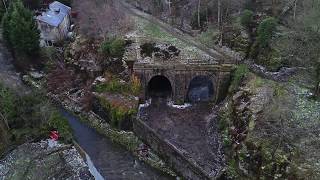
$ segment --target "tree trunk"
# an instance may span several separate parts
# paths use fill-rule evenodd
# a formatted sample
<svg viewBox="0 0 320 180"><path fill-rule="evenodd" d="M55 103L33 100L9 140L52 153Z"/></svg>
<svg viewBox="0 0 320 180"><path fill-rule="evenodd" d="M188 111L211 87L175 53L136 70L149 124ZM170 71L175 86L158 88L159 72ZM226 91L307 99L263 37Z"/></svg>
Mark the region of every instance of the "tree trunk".
<svg viewBox="0 0 320 180"><path fill-rule="evenodd" d="M295 0L294 5L294 10L293 14L294 12L293 17L294 21L296 21L296 16L297 4L298 0Z"/></svg>
<svg viewBox="0 0 320 180"><path fill-rule="evenodd" d="M200 14L201 4L201 0L198 0L198 27L201 28L201 19Z"/></svg>
<svg viewBox="0 0 320 180"><path fill-rule="evenodd" d="M169 11L169 15L170 17L172 13L171 6L171 0L168 0L168 5Z"/></svg>
<svg viewBox="0 0 320 180"><path fill-rule="evenodd" d="M7 5L6 4L6 0L2 0L3 4L5 8L6 12L8 12Z"/></svg>
<svg viewBox="0 0 320 180"><path fill-rule="evenodd" d="M320 98L320 59L317 63L316 72L316 82L318 82L314 85L316 86L315 89L315 97Z"/></svg>
<svg viewBox="0 0 320 180"><path fill-rule="evenodd" d="M275 16L277 15L276 8L276 4L277 4L276 0L272 0L272 15Z"/></svg>
<svg viewBox="0 0 320 180"><path fill-rule="evenodd" d="M221 4L221 0L218 0L218 26L220 33L219 46L222 46L222 39L223 37L222 32L223 34L222 25L222 15Z"/></svg>
<svg viewBox="0 0 320 180"><path fill-rule="evenodd" d="M218 27L220 31L221 28L221 0L218 0Z"/></svg>
<svg viewBox="0 0 320 180"><path fill-rule="evenodd" d="M315 93L316 97L320 98L320 81L319 81L316 86L316 90Z"/></svg>

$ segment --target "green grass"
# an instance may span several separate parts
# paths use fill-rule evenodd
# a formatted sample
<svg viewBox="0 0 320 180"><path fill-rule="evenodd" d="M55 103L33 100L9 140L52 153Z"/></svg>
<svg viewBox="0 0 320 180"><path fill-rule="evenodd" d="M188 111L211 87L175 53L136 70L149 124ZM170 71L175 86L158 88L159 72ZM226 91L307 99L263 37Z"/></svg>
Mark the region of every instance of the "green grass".
<svg viewBox="0 0 320 180"><path fill-rule="evenodd" d="M96 85L94 88L96 92L101 93L107 92L112 93L116 93L124 95L133 95L137 96L140 94L141 88L140 80L133 76L129 82L121 82L120 79L116 78L113 78L107 82L100 84Z"/></svg>
<svg viewBox="0 0 320 180"><path fill-rule="evenodd" d="M152 41L161 44L161 43L174 45L175 46L180 50L181 50L180 57L182 58L197 59L203 59L208 58L207 54L192 45L186 43L178 38L177 38L167 31L156 24L151 23L148 21L141 18L135 18L136 29L138 33L136 34L140 37L142 37L143 41L152 42Z"/></svg>

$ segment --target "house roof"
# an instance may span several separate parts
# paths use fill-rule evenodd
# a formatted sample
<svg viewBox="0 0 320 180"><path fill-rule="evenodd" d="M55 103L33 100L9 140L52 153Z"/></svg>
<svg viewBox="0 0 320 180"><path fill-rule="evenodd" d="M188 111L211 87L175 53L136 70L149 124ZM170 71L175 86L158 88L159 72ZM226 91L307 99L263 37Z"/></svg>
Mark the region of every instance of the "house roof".
<svg viewBox="0 0 320 180"><path fill-rule="evenodd" d="M41 13L43 14L39 16L38 15L36 19L43 22L55 27L58 27L67 15L70 14L71 8L57 1L55 1L49 5L49 10L43 13Z"/></svg>
<svg viewBox="0 0 320 180"><path fill-rule="evenodd" d="M53 11L56 9L59 9L61 13L62 12L66 14L70 14L71 10L71 9L70 7L63 4L57 1L52 2L54 3L49 4L49 9Z"/></svg>

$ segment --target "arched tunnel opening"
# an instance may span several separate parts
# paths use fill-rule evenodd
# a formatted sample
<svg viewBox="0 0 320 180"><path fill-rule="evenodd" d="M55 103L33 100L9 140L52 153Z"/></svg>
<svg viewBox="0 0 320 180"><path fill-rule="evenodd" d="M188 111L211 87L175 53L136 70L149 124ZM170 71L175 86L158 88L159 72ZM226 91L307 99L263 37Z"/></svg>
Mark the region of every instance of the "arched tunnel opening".
<svg viewBox="0 0 320 180"><path fill-rule="evenodd" d="M214 87L213 83L209 77L205 76L198 76L194 78L190 82L187 95L187 100L190 102L207 102L213 100L214 94Z"/></svg>
<svg viewBox="0 0 320 180"><path fill-rule="evenodd" d="M164 76L155 76L149 81L148 86L148 92L147 96L152 98L153 97L164 98L171 97L172 93L172 87L170 81Z"/></svg>

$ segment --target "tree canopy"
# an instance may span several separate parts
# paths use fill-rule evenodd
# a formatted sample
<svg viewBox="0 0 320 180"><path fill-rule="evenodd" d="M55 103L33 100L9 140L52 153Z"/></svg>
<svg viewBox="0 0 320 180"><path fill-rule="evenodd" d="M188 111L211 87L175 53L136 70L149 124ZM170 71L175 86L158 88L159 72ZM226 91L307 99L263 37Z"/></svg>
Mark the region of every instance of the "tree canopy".
<svg viewBox="0 0 320 180"><path fill-rule="evenodd" d="M25 8L21 0L17 0L11 4L8 11L5 15L3 19L3 34L6 41L14 51L16 53L20 55L33 56L37 55L40 49L39 44L40 34L37 28L37 25L32 13L29 9Z"/></svg>

